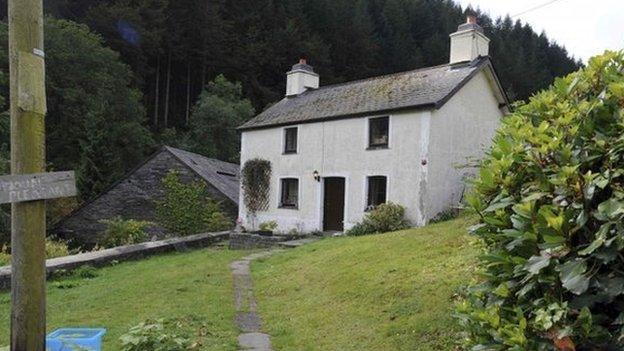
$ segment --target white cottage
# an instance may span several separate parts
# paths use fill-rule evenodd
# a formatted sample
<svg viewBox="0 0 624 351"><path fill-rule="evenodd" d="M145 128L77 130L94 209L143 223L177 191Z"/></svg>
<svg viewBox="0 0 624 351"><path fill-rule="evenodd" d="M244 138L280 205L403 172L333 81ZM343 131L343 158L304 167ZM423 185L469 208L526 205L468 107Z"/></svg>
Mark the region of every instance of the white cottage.
<svg viewBox="0 0 624 351"><path fill-rule="evenodd" d="M349 228L362 219L368 209L387 201L404 205L408 219L415 225L423 225L443 211L459 203L465 189L465 178L475 170L459 167L469 159L481 157L489 145L501 119L507 111L508 102L488 56L489 40L473 17L469 16L467 22L450 35L451 47L449 64L327 86L319 86L319 76L303 59L287 73L286 97L240 127L242 137L241 166L251 159L258 158L271 161L272 169L268 209L258 212L253 219L245 208L242 191L239 210L243 226L250 228L263 221L276 220L280 231L341 231Z"/></svg>

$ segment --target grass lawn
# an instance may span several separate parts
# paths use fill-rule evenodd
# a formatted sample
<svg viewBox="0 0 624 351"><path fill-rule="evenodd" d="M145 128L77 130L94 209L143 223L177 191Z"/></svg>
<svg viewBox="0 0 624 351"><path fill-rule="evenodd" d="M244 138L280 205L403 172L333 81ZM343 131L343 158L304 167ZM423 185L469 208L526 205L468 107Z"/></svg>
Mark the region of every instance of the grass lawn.
<svg viewBox="0 0 624 351"><path fill-rule="evenodd" d="M234 313L231 273L229 267L230 262L245 255L245 251L235 251L212 249L204 249L182 253L177 253L162 255L139 261L122 263L97 270L98 276L92 279L80 279L73 277L48 283L48 299L47 318L49 331L61 327L81 326L104 327L108 329L104 344L104 351L120 350L119 337L132 326L147 318L190 317L199 317L207 332L205 347L201 350L237 350L236 338L238 331L233 323ZM3 291L0 295L0 347L9 344L10 302L10 294Z"/></svg>
<svg viewBox="0 0 624 351"><path fill-rule="evenodd" d="M271 335L273 344L278 350L452 350L459 339L456 323L452 317L454 293L459 286L469 281L477 253L464 229L472 223L471 217L462 218L421 228L386 234L362 237L330 238L253 263L252 270L255 282L255 292L266 331Z"/></svg>

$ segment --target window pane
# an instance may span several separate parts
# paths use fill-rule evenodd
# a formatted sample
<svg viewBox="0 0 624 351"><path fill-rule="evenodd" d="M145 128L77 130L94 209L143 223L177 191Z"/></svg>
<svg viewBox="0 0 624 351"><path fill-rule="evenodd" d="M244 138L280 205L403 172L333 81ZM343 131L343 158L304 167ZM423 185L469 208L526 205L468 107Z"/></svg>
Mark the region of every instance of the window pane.
<svg viewBox="0 0 624 351"><path fill-rule="evenodd" d="M282 179L281 194L281 202L280 207L297 207L298 203L298 179Z"/></svg>
<svg viewBox="0 0 624 351"><path fill-rule="evenodd" d="M386 202L386 197L387 177L383 176L375 176L371 177L368 177L368 195L367 208L371 209L381 204Z"/></svg>
<svg viewBox="0 0 624 351"><path fill-rule="evenodd" d="M295 153L297 150L297 128L289 128L285 129L285 141L284 146L285 144L284 151L286 153Z"/></svg>
<svg viewBox="0 0 624 351"><path fill-rule="evenodd" d="M387 146L389 138L389 117L382 117L380 118L374 118L369 120L369 146Z"/></svg>

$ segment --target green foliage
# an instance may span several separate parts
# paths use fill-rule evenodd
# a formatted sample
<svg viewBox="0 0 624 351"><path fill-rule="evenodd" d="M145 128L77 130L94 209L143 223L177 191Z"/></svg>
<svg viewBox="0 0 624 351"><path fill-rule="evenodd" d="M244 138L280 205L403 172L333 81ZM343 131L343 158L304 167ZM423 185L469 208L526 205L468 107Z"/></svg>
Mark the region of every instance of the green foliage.
<svg viewBox="0 0 624 351"><path fill-rule="evenodd" d="M62 257L70 255L70 251L68 247L67 243L55 239L47 238L45 244L45 248L46 258L50 259L51 258Z"/></svg>
<svg viewBox="0 0 624 351"><path fill-rule="evenodd" d="M203 338L208 331L201 318L190 316L185 318L163 318L155 320L151 319L144 321L133 327L125 334L120 337L122 347L121 351L188 351L201 349ZM188 332L189 330L197 329L197 333Z"/></svg>
<svg viewBox="0 0 624 351"><path fill-rule="evenodd" d="M66 242L50 238L46 238L45 247L45 251L47 259L67 256L71 254L71 253ZM0 266L10 264L11 261L10 246L6 244L0 245Z"/></svg>
<svg viewBox="0 0 624 351"><path fill-rule="evenodd" d="M207 82L223 73L230 79L241 82L246 95L258 110L284 97L284 73L303 53L320 74L324 85L387 73L447 63L449 55L448 36L465 20L464 11L457 3L446 0L409 1L403 0L317 0L313 2L304 0L274 1L270 0L244 1L170 1L166 0L88 1L46 0L47 12L84 23L103 36L107 45L121 54L123 61L130 65L144 88L145 105L149 110L154 128L174 128L185 131L189 130L187 115L190 107L196 104ZM479 20L491 42L490 54L500 75L502 84L515 98L525 99L533 92L546 87L555 77L577 70L579 65L564 49L527 25L509 18L494 19L483 13L478 13ZM169 95L165 85L170 84Z"/></svg>
<svg viewBox="0 0 624 351"><path fill-rule="evenodd" d="M371 234L385 233L409 228L409 222L404 218L405 208L401 205L389 202L378 206L366 214L363 220L355 225L350 230L346 231L346 235L353 236L357 236Z"/></svg>
<svg viewBox="0 0 624 351"><path fill-rule="evenodd" d="M147 234L146 229L153 224L147 221L141 221L130 219L125 221L121 216L106 220L102 220L99 222L106 225L105 235L102 244L104 247L108 248L139 243L144 242L147 238Z"/></svg>
<svg viewBox="0 0 624 351"><path fill-rule="evenodd" d="M468 333L467 346L474 350L563 350L565 346L583 350L619 350L624 348L624 261L622 257L624 240L624 52L607 52L591 59L587 68L556 81L551 88L536 95L505 119L474 183L474 192L466 200L480 216L480 223L471 230L482 242L484 253L480 260L482 279L470 288L464 301L459 304L458 311L461 323Z"/></svg>
<svg viewBox="0 0 624 351"><path fill-rule="evenodd" d="M98 270L94 267L90 265L84 265L79 267L72 272L72 276L77 278L84 279L91 279L95 278L99 276Z"/></svg>
<svg viewBox="0 0 624 351"><path fill-rule="evenodd" d="M103 39L84 25L64 20L46 18L45 23L47 113L46 118L46 138L49 167L55 169L73 169L78 171L78 183L82 197L88 197L100 191L138 162L148 153L152 143L151 135L143 125L145 114L141 101L141 93L131 86L133 78L130 68L120 61L117 53L104 46ZM6 23L0 23L0 56L0 95L8 97L8 62L7 55L8 31ZM0 156L3 151L3 142L9 138L0 140ZM4 114L0 119L0 135L4 121Z"/></svg>
<svg viewBox="0 0 624 351"><path fill-rule="evenodd" d="M241 172L241 182L243 190L244 198L243 198L246 209L253 215L259 211L267 209L269 199L270 183L272 168L270 161L256 158L246 161Z"/></svg>
<svg viewBox="0 0 624 351"><path fill-rule="evenodd" d="M219 204L210 197L204 183L200 182L194 182L187 185L180 180L178 172L172 170L163 178L162 183L165 189L164 199L156 201L156 213L158 222L170 231L173 235L189 235L204 232L212 232L226 230L232 226L232 221L222 212Z"/></svg>
<svg viewBox="0 0 624 351"><path fill-rule="evenodd" d="M278 227L278 225L276 221L272 220L273 221L268 221L260 223L259 228L262 231L271 231L271 232L277 229Z"/></svg>
<svg viewBox="0 0 624 351"><path fill-rule="evenodd" d="M219 75L211 82L204 89L194 107L190 119L190 137L191 151L204 155L217 158L222 160L235 161L239 159L239 148L240 138L236 128L254 115L254 110L249 100L243 98L242 89L240 83L230 83L223 75Z"/></svg>
<svg viewBox="0 0 624 351"><path fill-rule="evenodd" d="M11 255L10 255L8 247L5 245L4 245L0 247L0 266L9 265L11 262Z"/></svg>

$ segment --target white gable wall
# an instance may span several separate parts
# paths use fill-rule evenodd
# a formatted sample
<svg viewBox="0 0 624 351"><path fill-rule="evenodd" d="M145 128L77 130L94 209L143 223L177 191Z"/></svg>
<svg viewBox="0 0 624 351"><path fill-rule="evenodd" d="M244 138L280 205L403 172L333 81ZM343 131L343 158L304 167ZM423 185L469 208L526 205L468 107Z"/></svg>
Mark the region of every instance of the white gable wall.
<svg viewBox="0 0 624 351"><path fill-rule="evenodd" d="M428 178L426 191L427 207L427 218L431 219L438 213L458 204L466 188L465 179L473 176L477 169L465 167L471 159L480 158L484 155L485 150L491 145L491 141L503 115L498 106L499 102L494 95L492 87L485 70L474 77L462 88L440 109L432 113L429 149Z"/></svg>
<svg viewBox="0 0 624 351"><path fill-rule="evenodd" d="M345 214L345 228L349 228L362 219L367 200L366 177L380 175L388 176L387 200L401 204L406 207L407 217L415 224L422 224L423 218L418 200L419 190L417 186L421 180L421 154L427 150L423 137L428 135L431 111L412 111L390 115L389 149L368 150L368 118L354 118L303 124L298 125L298 154L282 154L284 127L246 131L242 133L241 166L249 159L258 158L269 160L272 165L272 170L269 210L257 214L255 225L268 220L277 220L281 232L292 230L307 231L322 230L322 182L315 181L312 174L316 169L322 177L346 177ZM281 178L299 178L299 209L278 208ZM245 228L252 228L251 218L247 216L241 190L240 217Z"/></svg>

